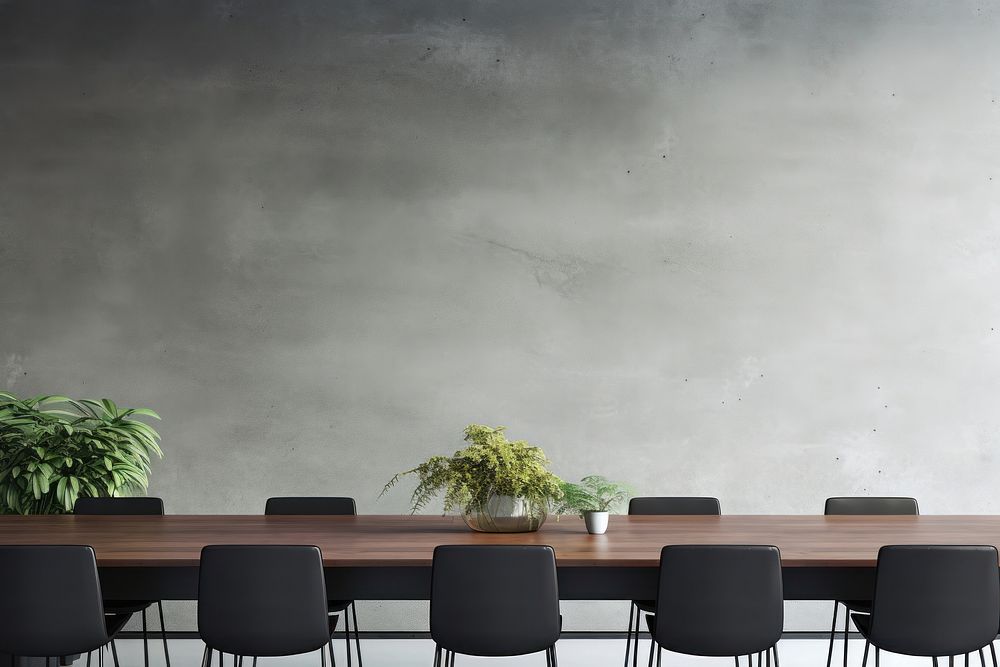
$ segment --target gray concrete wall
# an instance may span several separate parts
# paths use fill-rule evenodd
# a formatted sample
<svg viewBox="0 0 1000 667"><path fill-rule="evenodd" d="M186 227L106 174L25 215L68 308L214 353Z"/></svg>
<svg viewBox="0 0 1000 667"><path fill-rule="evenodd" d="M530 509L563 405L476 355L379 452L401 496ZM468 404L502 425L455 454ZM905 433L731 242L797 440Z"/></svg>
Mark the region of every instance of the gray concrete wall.
<svg viewBox="0 0 1000 667"><path fill-rule="evenodd" d="M505 0L501 2L6 1L0 8L0 386L18 392L103 396L160 410L166 458L156 465L151 489L176 513L260 512L266 496L285 493L354 495L362 512L404 512L407 492L375 499L390 475L434 453L453 451L469 421L499 424L545 448L563 477L596 472L631 482L642 494L716 494L730 513L815 513L830 494L913 494L927 513L999 513L1000 355L1000 6L995 2L713 2ZM422 605L363 607L367 628L423 628ZM621 629L624 606L570 605L567 627ZM790 627L825 626L826 616L795 610ZM186 610L175 608L175 624L191 624Z"/></svg>

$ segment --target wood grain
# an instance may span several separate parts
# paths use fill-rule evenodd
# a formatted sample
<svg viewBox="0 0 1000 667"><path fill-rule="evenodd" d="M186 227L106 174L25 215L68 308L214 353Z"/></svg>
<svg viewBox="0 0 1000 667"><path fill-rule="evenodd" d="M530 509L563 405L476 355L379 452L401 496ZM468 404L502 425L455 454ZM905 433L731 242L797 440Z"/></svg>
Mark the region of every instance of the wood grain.
<svg viewBox="0 0 1000 667"><path fill-rule="evenodd" d="M312 544L321 548L327 566L429 566L434 547L441 544L546 544L554 547L560 567L589 566L648 567L657 565L660 549L667 544L770 544L780 547L784 567L873 567L878 549L884 544L986 544L1000 547L1000 516L919 516L915 517L807 516L614 516L606 536L589 536L578 517L551 518L539 532L507 535L474 533L457 517L363 515L355 517L279 516L198 516L148 517L52 516L0 516L0 544L88 544L94 547L101 567L160 566L197 566L201 547L210 544Z"/></svg>

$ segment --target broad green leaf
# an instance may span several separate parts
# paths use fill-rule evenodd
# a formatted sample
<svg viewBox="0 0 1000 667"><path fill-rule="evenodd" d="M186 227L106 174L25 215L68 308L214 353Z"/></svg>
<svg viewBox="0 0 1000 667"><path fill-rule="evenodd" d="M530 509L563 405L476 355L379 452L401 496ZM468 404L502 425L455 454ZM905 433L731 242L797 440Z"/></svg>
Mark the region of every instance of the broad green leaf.
<svg viewBox="0 0 1000 667"><path fill-rule="evenodd" d="M139 408L128 411L130 414L139 415L143 415L148 416L154 418L158 420L162 420L159 414L152 410L147 408Z"/></svg>

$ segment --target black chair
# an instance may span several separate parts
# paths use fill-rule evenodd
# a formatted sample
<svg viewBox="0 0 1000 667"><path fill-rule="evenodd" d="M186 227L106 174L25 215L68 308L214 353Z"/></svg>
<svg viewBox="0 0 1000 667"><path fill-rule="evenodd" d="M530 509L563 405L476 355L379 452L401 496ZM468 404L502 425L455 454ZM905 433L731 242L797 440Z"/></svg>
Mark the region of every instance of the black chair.
<svg viewBox="0 0 1000 667"><path fill-rule="evenodd" d="M349 497L272 497L267 500L265 506L265 515L328 515L353 516L357 515L355 499ZM352 666L351 645L351 629L353 621L353 631L358 663L358 667L363 667L356 606L353 600L330 600L328 606L328 611L332 614L344 613L344 634L348 667ZM347 616L350 609L351 617Z"/></svg>
<svg viewBox="0 0 1000 667"><path fill-rule="evenodd" d="M938 656L949 655L949 664L954 665L954 655L965 655L965 666L969 665L969 653L977 652L984 667L985 659L982 649L989 645L996 666L996 658L992 643L996 637L1000 606L1000 580L997 549L992 546L882 546L878 555L874 596L871 614L853 614L854 621L866 640L862 667L866 665L870 646L875 646L875 664L879 665L879 651L883 649L894 653L932 658L936 667Z"/></svg>
<svg viewBox="0 0 1000 667"><path fill-rule="evenodd" d="M332 636L339 617L328 615L325 580L321 551L315 546L210 545L202 548L200 564L198 602L198 631L205 644L202 667L211 667L213 652L219 651L219 667L223 667L226 652L241 660L245 656L264 657L297 655L320 650L321 666L326 664L325 649L329 650L331 665L335 665Z"/></svg>
<svg viewBox="0 0 1000 667"><path fill-rule="evenodd" d="M549 546L473 545L437 546L433 558L430 607L430 631L435 644L434 667L453 667L456 654L494 657L523 655L545 651L547 667L557 667L556 643L560 635L561 623L554 551Z"/></svg>
<svg viewBox="0 0 1000 667"><path fill-rule="evenodd" d="M773 653L775 667L779 667L777 645L783 629L783 595L780 551L774 546L698 545L675 545L662 548L655 614L646 617L656 650L657 665L661 665L662 649L689 655L712 657L733 656L738 667L740 655L746 655L752 667L752 657L755 653L760 667L762 654L766 654L768 667ZM652 645L648 665L653 663Z"/></svg>
<svg viewBox="0 0 1000 667"><path fill-rule="evenodd" d="M111 615L105 614L94 551L90 546L4 546L0 547L0 575L4 578L0 597L0 652L15 657L45 657L47 667L49 658L53 658L57 667L61 658L86 653L88 667L91 661L91 652L97 649L99 663L103 666L103 649L127 621L130 614Z"/></svg>
<svg viewBox="0 0 1000 667"><path fill-rule="evenodd" d="M162 499L157 497L82 497L77 499L74 508L74 514L81 515L124 516L164 516L164 505ZM149 643L147 619L147 611L153 604L157 606L159 617L163 649L166 667L170 667L170 659L163 610L162 601L138 600L106 600L104 604L105 612L112 615L141 613L144 660L145 667L149 667ZM111 644L116 666L118 662L116 646L113 640Z"/></svg>
<svg viewBox="0 0 1000 667"><path fill-rule="evenodd" d="M630 500L628 514L636 515L721 515L721 506L719 500L713 497L637 497ZM633 667L638 667L639 635L641 627L641 617L643 613L653 614L655 605L655 600L632 600L630 607L630 616L626 639L625 667L628 667L629 656L632 655Z"/></svg>
<svg viewBox="0 0 1000 667"><path fill-rule="evenodd" d="M906 497L833 497L826 500L824 514L828 516L880 516L911 516L920 514L918 504L914 498ZM841 604L845 607L843 638L843 666L848 667L848 645L850 625L850 617L852 613L869 613L871 609L871 600L836 600L834 606L828 652L827 667L831 667L835 640L838 609Z"/></svg>

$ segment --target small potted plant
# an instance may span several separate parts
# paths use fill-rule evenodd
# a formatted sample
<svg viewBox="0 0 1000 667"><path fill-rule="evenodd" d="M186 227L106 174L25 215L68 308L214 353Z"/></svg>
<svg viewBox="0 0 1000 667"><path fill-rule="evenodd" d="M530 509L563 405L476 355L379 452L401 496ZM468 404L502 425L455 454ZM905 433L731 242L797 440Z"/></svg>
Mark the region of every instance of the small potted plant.
<svg viewBox="0 0 1000 667"><path fill-rule="evenodd" d="M137 418L141 416L159 419L156 413L146 408L128 409L120 407L110 400L75 400L60 396L43 396L20 398L10 393L0 391L0 514L70 514L78 497L144 494L147 489L151 456L162 456L158 443L159 435L151 426Z"/></svg>
<svg viewBox="0 0 1000 667"><path fill-rule="evenodd" d="M562 514L581 514L589 534L605 534L609 520L609 512L623 503L630 496L630 490L626 485L611 481L599 475L591 475L583 478L579 483L564 482L562 486L563 497L557 511Z"/></svg>
<svg viewBox="0 0 1000 667"><path fill-rule="evenodd" d="M542 450L522 440L510 441L504 436L504 428L472 424L465 429L465 439L469 445L450 456L434 456L415 468L396 474L385 486L381 495L385 495L403 476L414 475L419 481L411 497L411 512L415 513L423 508L439 493L443 493L444 512L459 511L469 528L482 532L529 532L537 530L546 519L550 504L562 497L562 480L548 470L549 463Z"/></svg>

